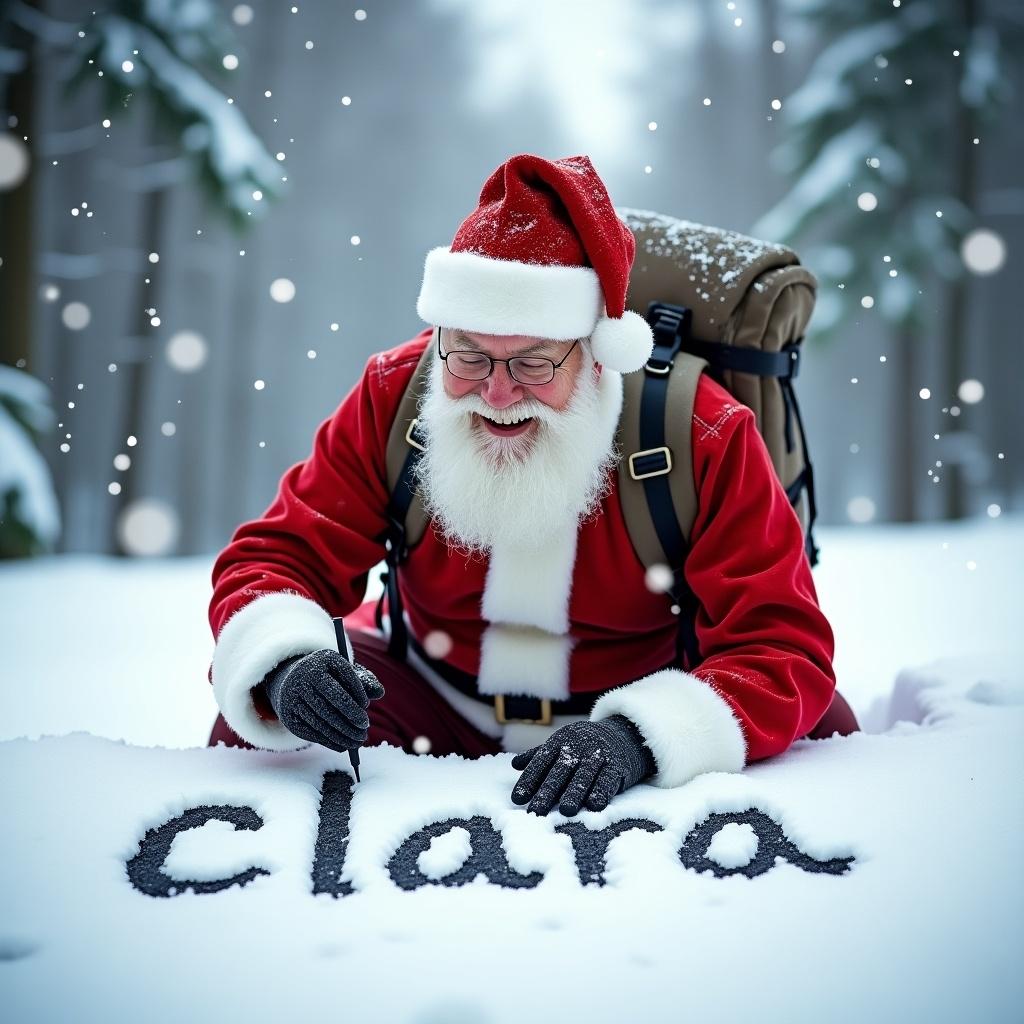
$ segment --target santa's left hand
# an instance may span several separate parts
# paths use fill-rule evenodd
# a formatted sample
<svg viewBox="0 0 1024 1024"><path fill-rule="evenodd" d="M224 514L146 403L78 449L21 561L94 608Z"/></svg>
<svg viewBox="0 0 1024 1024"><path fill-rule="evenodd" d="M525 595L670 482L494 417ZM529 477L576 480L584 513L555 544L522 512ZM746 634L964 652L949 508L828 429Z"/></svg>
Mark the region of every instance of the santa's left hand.
<svg viewBox="0 0 1024 1024"><path fill-rule="evenodd" d="M636 726L622 715L614 715L602 720L573 722L555 731L545 743L516 755L512 760L512 768L523 771L510 796L515 804L528 803L527 811L545 816L557 802L562 815L573 816L584 806L593 811L603 810L614 796L656 772L654 757Z"/></svg>

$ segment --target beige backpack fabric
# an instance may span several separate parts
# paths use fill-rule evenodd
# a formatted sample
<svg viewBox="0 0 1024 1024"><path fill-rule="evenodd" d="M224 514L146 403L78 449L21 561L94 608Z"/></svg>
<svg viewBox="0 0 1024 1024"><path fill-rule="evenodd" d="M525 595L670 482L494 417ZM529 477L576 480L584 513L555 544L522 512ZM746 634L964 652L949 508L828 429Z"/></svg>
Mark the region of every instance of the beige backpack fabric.
<svg viewBox="0 0 1024 1024"><path fill-rule="evenodd" d="M816 280L790 249L719 228L710 227L648 211L621 208L617 211L633 232L638 245L627 296L627 308L647 316L651 302L669 303L692 310L692 336L681 345L686 355L673 367L665 430L673 449L672 492L683 534L688 539L696 508L689 438L697 376L705 367L737 399L752 409L778 475L804 527L811 564L817 564L817 551L811 531L815 514L812 474L802 424L790 381L716 366L715 360L732 354L720 345L766 353L792 352L794 375L799 363L799 347L815 304ZM659 560L651 542L650 518L642 501L642 490L628 474L628 456L636 444L639 398L646 372L625 375L626 400L619 430L623 449L620 477L623 505L634 546L645 566Z"/></svg>

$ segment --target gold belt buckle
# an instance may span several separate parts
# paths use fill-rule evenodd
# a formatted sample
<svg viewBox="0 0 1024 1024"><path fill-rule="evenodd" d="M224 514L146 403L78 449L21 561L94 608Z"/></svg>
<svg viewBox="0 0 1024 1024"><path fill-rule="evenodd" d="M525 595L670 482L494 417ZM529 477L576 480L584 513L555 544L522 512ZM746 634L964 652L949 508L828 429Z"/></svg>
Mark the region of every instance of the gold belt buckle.
<svg viewBox="0 0 1024 1024"><path fill-rule="evenodd" d="M551 699L540 698L541 710L541 718L537 719L523 718L508 719L505 712L505 696L497 693L494 697L495 716L498 723L503 724L508 724L512 722L545 725L551 725L553 718Z"/></svg>

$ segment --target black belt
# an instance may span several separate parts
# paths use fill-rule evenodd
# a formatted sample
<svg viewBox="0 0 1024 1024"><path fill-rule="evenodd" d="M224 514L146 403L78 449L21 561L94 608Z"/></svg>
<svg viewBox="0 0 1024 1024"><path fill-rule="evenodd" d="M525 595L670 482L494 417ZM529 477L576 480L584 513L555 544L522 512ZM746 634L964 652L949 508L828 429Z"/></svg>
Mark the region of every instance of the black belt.
<svg viewBox="0 0 1024 1024"><path fill-rule="evenodd" d="M552 700L522 695L484 695L477 690L477 677L445 662L430 657L417 639L410 635L409 642L419 657L445 680L462 693L482 703L494 707L497 720L501 722L522 721L544 724L550 724L552 714L588 715L601 692L577 693L564 700Z"/></svg>

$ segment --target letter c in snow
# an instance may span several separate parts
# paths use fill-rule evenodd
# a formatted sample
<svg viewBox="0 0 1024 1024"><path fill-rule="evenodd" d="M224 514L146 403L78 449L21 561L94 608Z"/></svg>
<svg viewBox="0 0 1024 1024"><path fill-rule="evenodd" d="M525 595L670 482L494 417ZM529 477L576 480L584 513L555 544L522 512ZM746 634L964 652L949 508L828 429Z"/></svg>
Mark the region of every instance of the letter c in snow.
<svg viewBox="0 0 1024 1024"><path fill-rule="evenodd" d="M214 893L235 885L244 886L260 875L271 874L265 868L254 867L225 879L198 881L174 879L163 872L162 868L177 834L200 827L210 820L222 820L233 824L235 829L258 830L265 824L253 808L246 806L222 805L204 805L187 809L183 814L147 831L136 855L126 862L127 875L133 887L145 895L164 898L179 895L190 889L197 893Z"/></svg>

